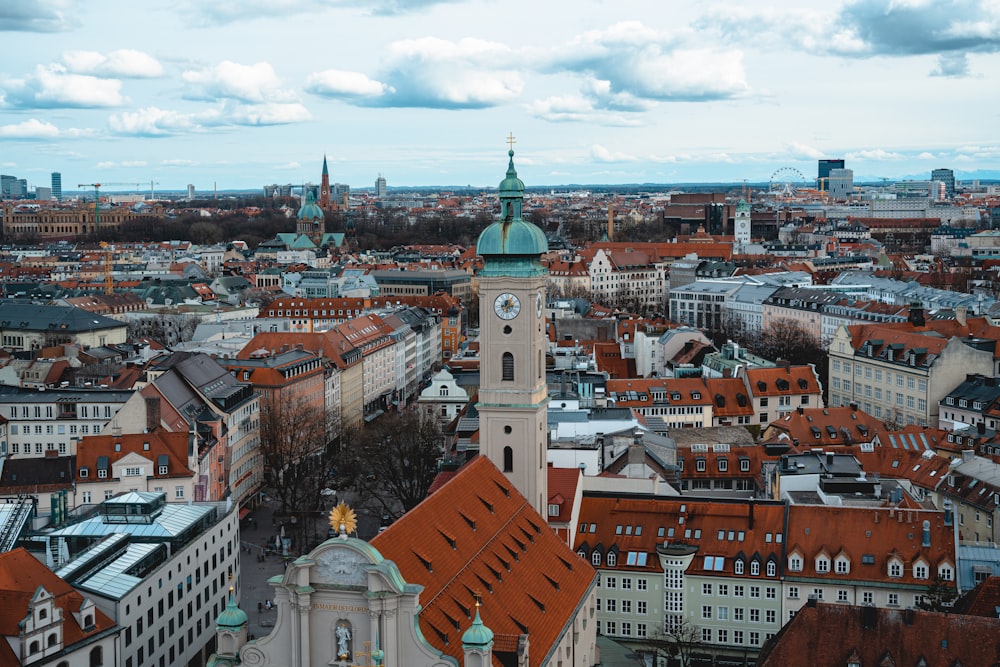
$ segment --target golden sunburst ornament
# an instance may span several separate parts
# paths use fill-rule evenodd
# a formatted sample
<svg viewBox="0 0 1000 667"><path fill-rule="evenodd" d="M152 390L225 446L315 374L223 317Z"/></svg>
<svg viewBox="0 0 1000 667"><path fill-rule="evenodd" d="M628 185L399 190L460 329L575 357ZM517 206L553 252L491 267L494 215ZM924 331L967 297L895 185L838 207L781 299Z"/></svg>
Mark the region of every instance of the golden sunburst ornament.
<svg viewBox="0 0 1000 667"><path fill-rule="evenodd" d="M357 525L356 512L342 501L331 510L329 517L330 526L342 537L347 537L348 534L355 532Z"/></svg>

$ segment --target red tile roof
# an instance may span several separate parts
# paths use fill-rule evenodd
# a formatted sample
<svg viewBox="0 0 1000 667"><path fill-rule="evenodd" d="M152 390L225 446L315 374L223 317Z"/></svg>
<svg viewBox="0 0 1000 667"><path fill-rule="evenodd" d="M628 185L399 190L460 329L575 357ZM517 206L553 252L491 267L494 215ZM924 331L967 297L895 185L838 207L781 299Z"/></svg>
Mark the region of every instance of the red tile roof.
<svg viewBox="0 0 1000 667"><path fill-rule="evenodd" d="M933 667L953 667L958 665L984 667L1000 665L1000 649L996 640L1000 633L1000 620L913 610L901 610L816 603L802 608L788 624L764 647L756 663L758 667L786 667L794 665L808 665L812 667L842 667L853 662L866 666L894 665L900 667L924 664Z"/></svg>
<svg viewBox="0 0 1000 667"><path fill-rule="evenodd" d="M761 368L749 368L745 370L748 385L755 397L788 395L811 394L820 395L821 391L816 374L812 367L807 365L791 365L787 367Z"/></svg>
<svg viewBox="0 0 1000 667"><path fill-rule="evenodd" d="M663 570L656 555L657 546L667 543L673 546L685 545L698 547L698 555L689 568L688 573L706 575L733 576L735 559L741 555L748 560L757 555L764 561L773 558L778 566L775 571L779 573L782 545L779 539L784 527L785 503L773 501L718 500L712 501L683 498L634 498L592 494L584 494L578 530L575 536L575 549L589 559L596 548L606 555L612 549L617 550L618 556L615 568L630 571L645 571L662 575ZM645 566L628 565L627 552L646 553ZM723 557L722 569L706 569L705 555ZM768 579L762 567L760 579Z"/></svg>
<svg viewBox="0 0 1000 667"><path fill-rule="evenodd" d="M476 595L482 596L481 618L495 634L494 655L516 644L516 636L529 633L531 666L543 664L596 581L596 574L592 567L568 549L506 477L485 457L476 457L429 497L370 542L384 557L395 562L406 581L423 586L419 619L420 630L434 647L462 662L461 635L470 624Z"/></svg>
<svg viewBox="0 0 1000 667"><path fill-rule="evenodd" d="M77 622L73 612L80 612L85 598L22 547L0 554L0 635L16 639L20 633L19 625L25 618L28 612L28 606L41 586L55 597L55 605L63 609L63 645L70 647L114 627L114 622L103 612L94 607L94 625L86 630ZM0 665L17 665L21 664L18 656L11 650L9 641L0 641Z"/></svg>
<svg viewBox="0 0 1000 667"><path fill-rule="evenodd" d="M149 472L149 477L158 479L173 478L190 478L194 474L188 467L187 455L189 443L189 435L188 431L170 432L162 429L151 433L133 434L85 436L79 442L77 448L77 459L76 482L80 484L101 482L106 483L109 479L98 479L96 470L98 458L104 456L108 457L109 467L132 452L152 461L152 468ZM167 457L167 472L162 475L159 470L159 458L162 454ZM89 475L85 478L80 477L80 469L87 469Z"/></svg>

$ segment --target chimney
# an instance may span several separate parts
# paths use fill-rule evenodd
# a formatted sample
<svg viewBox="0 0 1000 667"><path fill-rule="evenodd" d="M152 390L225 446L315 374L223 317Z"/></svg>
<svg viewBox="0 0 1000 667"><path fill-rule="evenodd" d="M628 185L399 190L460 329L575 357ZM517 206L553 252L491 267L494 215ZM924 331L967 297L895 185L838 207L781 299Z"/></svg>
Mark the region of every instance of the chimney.
<svg viewBox="0 0 1000 667"><path fill-rule="evenodd" d="M826 462L828 466L832 465L834 461L834 454L832 453L827 453L826 456Z"/></svg>
<svg viewBox="0 0 1000 667"><path fill-rule="evenodd" d="M967 306L958 306L955 310L955 318L957 322L960 326L966 326L967 320Z"/></svg>
<svg viewBox="0 0 1000 667"><path fill-rule="evenodd" d="M753 530L754 526L755 514L755 501L753 497L749 498L748 511L748 530Z"/></svg>
<svg viewBox="0 0 1000 667"><path fill-rule="evenodd" d="M922 526L922 541L921 546L926 548L931 546L930 520L924 520Z"/></svg>
<svg viewBox="0 0 1000 667"><path fill-rule="evenodd" d="M921 327L925 326L925 321L923 305L918 302L913 302L910 307L909 314L909 322L915 327Z"/></svg>
<svg viewBox="0 0 1000 667"><path fill-rule="evenodd" d="M968 462L973 460L975 452L971 449L963 449L961 452L962 462Z"/></svg>
<svg viewBox="0 0 1000 667"><path fill-rule="evenodd" d="M144 396L146 411L146 428L147 432L153 432L160 426L161 418L161 406L159 396Z"/></svg>

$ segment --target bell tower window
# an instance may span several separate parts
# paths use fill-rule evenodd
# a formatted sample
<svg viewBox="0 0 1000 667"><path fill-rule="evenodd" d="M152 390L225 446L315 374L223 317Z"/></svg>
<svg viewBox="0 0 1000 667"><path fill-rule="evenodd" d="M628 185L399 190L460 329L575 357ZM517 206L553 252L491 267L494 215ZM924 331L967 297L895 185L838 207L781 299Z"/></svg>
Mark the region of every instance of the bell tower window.
<svg viewBox="0 0 1000 667"><path fill-rule="evenodd" d="M514 358L513 354L509 352L505 352L502 356L502 381L514 381Z"/></svg>
<svg viewBox="0 0 1000 667"><path fill-rule="evenodd" d="M503 472L513 472L513 449L509 446L505 446L503 452Z"/></svg>

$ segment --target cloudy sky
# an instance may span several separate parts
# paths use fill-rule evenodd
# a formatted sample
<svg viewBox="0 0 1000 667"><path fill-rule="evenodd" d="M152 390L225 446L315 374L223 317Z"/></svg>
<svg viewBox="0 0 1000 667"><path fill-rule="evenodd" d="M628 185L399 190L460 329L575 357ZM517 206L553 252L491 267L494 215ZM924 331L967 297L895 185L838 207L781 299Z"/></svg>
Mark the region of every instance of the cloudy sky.
<svg viewBox="0 0 1000 667"><path fill-rule="evenodd" d="M506 167L507 133L515 135L518 171L528 185L765 181L778 169L814 178L818 157L844 158L859 179L927 177L932 168L951 167L961 175L1000 171L1000 0L774 0L683 2L673 0L196 0L22 0L0 3L0 171L48 186L50 171L62 171L65 189L91 182L158 182L158 188L252 188L268 183L318 182L324 153L328 156L333 180L370 188L379 172L393 185L496 185Z"/></svg>

